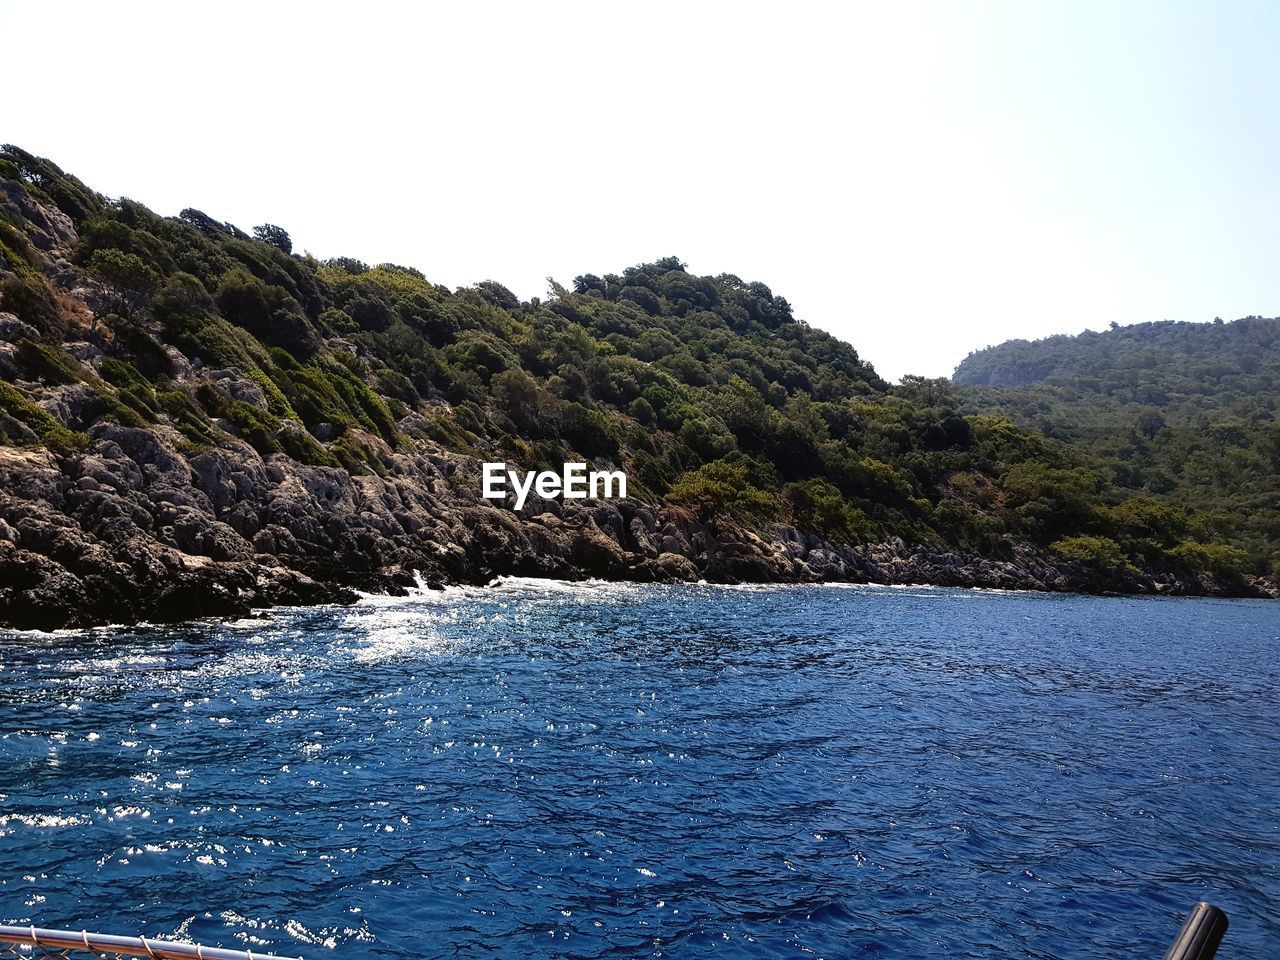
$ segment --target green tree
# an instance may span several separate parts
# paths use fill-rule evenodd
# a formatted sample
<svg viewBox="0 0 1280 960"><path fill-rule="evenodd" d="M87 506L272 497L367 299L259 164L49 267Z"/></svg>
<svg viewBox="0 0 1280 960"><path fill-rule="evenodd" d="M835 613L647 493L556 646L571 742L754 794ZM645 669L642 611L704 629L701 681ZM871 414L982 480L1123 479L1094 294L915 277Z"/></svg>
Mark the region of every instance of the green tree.
<svg viewBox="0 0 1280 960"><path fill-rule="evenodd" d="M667 499L671 502L694 509L702 522L713 522L720 514L748 521L760 521L777 518L779 510L778 498L757 486L750 465L744 462L735 463L719 460L702 466L679 477L668 492Z"/></svg>
<svg viewBox="0 0 1280 960"><path fill-rule="evenodd" d="M279 226L268 223L253 227L253 234L256 239L269 244L288 254L292 254L292 241L288 232Z"/></svg>
<svg viewBox="0 0 1280 960"><path fill-rule="evenodd" d="M159 276L139 256L114 248L104 248L94 252L89 262L89 272L102 286L110 308L104 312L116 312L128 317L147 303L159 285Z"/></svg>

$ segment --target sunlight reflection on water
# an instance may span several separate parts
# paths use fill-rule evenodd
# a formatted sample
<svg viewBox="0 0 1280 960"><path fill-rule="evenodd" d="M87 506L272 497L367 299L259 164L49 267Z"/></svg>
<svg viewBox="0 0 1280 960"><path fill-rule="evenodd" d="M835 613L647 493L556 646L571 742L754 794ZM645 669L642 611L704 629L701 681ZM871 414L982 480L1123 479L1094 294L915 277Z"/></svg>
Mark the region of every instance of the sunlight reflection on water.
<svg viewBox="0 0 1280 960"><path fill-rule="evenodd" d="M1232 957L1270 957L1280 941L1280 839L1273 816L1280 807L1280 620L1267 602L1096 598L914 588L646 586L510 580L491 588L455 588L222 624L0 636L0 921L197 938L211 945L348 957L852 956L1095 957L1162 951L1191 902L1211 898L1230 912Z"/></svg>

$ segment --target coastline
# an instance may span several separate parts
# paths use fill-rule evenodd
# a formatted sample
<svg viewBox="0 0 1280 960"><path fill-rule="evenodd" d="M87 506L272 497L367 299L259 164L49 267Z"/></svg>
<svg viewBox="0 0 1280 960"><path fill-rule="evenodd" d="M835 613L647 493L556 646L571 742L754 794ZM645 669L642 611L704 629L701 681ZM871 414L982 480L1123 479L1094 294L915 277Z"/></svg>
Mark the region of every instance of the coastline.
<svg viewBox="0 0 1280 960"><path fill-rule="evenodd" d="M618 283L590 275L574 293L557 286L553 302L521 301L499 284L449 291L409 268L303 257L190 209L173 219L92 193L51 163L8 146L0 200L24 239L0 275L0 627L51 629L242 616L256 608L354 601L357 591L401 593L421 574L429 584L485 584L500 576L671 583L860 583L1109 594L1277 597L1280 583L1243 576L1243 550L1191 531L1191 517L1138 492L1121 490L1008 419L961 415L941 385L890 387L850 347L795 320L785 299L730 275L697 278L675 257L629 268L624 275L650 292L647 306L624 297ZM571 462L634 483L619 499L560 499L532 478ZM92 265L132 256L104 240L147 251L149 301L121 302L121 278ZM525 473L523 492L489 497L483 464L511 459ZM681 306L691 283L704 291L708 312ZM63 211L48 193L57 184L83 200ZM561 352L542 357L539 337Z"/></svg>
<svg viewBox="0 0 1280 960"><path fill-rule="evenodd" d="M247 445L191 451L171 431L102 424L93 427L88 451L60 456L38 449L0 448L0 628L46 630L144 622L169 623L208 617L237 618L262 608L355 602L358 592L401 594L417 583L483 585L503 576L647 583L861 583L1106 594L1276 597L1276 586L1262 581L1107 570L1025 544L1011 545L1002 559L894 540L851 547L777 523L753 529L729 519L702 520L687 510L637 499L569 502L532 496L523 513L479 500L479 461L418 440L411 451L385 449L386 475L352 475L334 468L305 465L279 454L264 458Z"/></svg>

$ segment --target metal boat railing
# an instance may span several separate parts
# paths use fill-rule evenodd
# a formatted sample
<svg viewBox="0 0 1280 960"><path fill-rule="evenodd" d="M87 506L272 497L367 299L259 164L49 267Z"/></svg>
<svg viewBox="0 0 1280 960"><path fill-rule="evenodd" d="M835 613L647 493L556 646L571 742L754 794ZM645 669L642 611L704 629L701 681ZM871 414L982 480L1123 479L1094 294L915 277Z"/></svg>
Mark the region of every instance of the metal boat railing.
<svg viewBox="0 0 1280 960"><path fill-rule="evenodd" d="M1228 918L1221 909L1206 902L1200 902L1194 907L1165 956L1164 960L1212 960L1228 928Z"/></svg>
<svg viewBox="0 0 1280 960"><path fill-rule="evenodd" d="M301 960L248 951L233 950L143 937L125 937L86 932L0 925L0 957L27 958L55 957L70 960L74 953L81 952L120 957L139 957L154 960Z"/></svg>
<svg viewBox="0 0 1280 960"><path fill-rule="evenodd" d="M152 960L301 960L258 953L138 937L125 937L74 931L0 925L0 957L21 960L46 957L73 960L72 953L83 952L110 956L148 958ZM1228 926L1226 914L1215 906L1202 902L1195 906L1165 956L1164 960L1212 960Z"/></svg>

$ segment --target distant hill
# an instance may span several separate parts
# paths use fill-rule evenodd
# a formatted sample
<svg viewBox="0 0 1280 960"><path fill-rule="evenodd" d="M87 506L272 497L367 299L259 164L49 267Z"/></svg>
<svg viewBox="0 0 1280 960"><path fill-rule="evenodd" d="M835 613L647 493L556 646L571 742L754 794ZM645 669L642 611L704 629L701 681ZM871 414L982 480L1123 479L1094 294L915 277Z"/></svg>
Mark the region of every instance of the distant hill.
<svg viewBox="0 0 1280 960"><path fill-rule="evenodd" d="M1024 387L1043 383L1121 399L1164 402L1192 396L1212 396L1275 390L1280 383L1280 318L1249 317L1232 322L1192 323L1167 321L1118 327L1102 333L1087 331L1076 336L1062 335L1035 341L1013 340L969 354L954 372L953 383L966 386Z"/></svg>
<svg viewBox="0 0 1280 960"><path fill-rule="evenodd" d="M1122 488L1151 495L1200 516L1207 526L1246 552L1254 569L1280 569L1280 433L1276 412L1280 401L1280 319L1250 317L1230 322L1194 323L1170 322L1148 323L1035 341L1015 340L970 354L956 369L952 382L966 388L959 396L963 411L1003 415L1042 434L1089 450L1115 483Z"/></svg>

